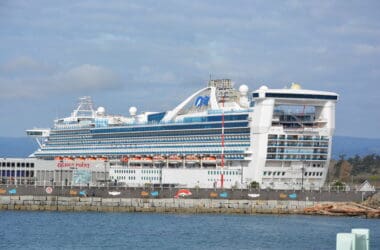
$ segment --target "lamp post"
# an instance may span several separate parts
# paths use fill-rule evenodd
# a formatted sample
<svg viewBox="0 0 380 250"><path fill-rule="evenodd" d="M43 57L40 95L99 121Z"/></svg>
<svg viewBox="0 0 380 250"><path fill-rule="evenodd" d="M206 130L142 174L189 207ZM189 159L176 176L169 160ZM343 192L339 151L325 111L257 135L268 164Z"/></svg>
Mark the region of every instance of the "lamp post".
<svg viewBox="0 0 380 250"><path fill-rule="evenodd" d="M104 184L106 184L106 166L108 161L105 159L104 162Z"/></svg>
<svg viewBox="0 0 380 250"><path fill-rule="evenodd" d="M303 190L304 175L304 166L302 166L301 171L302 176L301 177L301 190Z"/></svg>
<svg viewBox="0 0 380 250"><path fill-rule="evenodd" d="M60 178L61 188L63 189L62 172L63 174L62 168L63 170L63 160L60 160L61 165L60 170Z"/></svg>
<svg viewBox="0 0 380 250"><path fill-rule="evenodd" d="M160 183L160 187L162 191L163 184L162 182L163 174L163 166L161 162L160 164L159 170L160 172L160 178L159 176L160 180L159 179Z"/></svg>

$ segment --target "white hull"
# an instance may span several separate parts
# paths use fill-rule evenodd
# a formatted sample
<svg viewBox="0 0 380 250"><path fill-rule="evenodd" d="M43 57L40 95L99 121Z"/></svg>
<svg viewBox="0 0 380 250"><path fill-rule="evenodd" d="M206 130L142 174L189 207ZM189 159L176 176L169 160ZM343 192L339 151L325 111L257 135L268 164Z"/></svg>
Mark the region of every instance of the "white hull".
<svg viewBox="0 0 380 250"><path fill-rule="evenodd" d="M324 185L331 156L332 137L335 127L335 107L338 97L335 93L300 89L296 87L289 89L269 89L264 86L253 92L249 92L247 86L243 85L238 90L234 89L230 80L210 80L207 87L194 93L172 110L161 112L145 112L138 115L135 107L130 108L130 117L107 115L104 108L93 109L91 98L83 97L80 104L70 117L57 119L52 130L29 130L28 135L35 137L44 137L40 141L41 148L34 153L36 181L41 182L66 178L70 182L77 170L86 170L90 174L85 178L77 177L92 183L114 181L130 186L139 186L147 184L175 184L190 187L198 186L208 188L217 186L230 187L245 187L256 181L262 188L281 189L317 189ZM104 158L104 161L53 161L54 157L68 158L89 157ZM0 165L7 178L13 167L4 160L5 165ZM166 160L147 160L154 156L162 156ZM123 157L129 158L129 162L120 162ZM192 156L201 160L185 159ZM202 159L210 156L217 159ZM221 169L221 158L225 159ZM130 159L140 156L144 159ZM178 155L182 159L174 159Z"/></svg>

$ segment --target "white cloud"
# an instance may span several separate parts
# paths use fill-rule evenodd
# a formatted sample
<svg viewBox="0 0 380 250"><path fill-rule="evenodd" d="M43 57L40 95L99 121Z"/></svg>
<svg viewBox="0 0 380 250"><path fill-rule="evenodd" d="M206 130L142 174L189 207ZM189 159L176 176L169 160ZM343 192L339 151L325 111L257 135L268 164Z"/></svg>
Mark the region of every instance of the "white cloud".
<svg viewBox="0 0 380 250"><path fill-rule="evenodd" d="M108 89L117 87L121 87L120 86L118 78L115 73L103 67L98 66L94 65L85 64L71 69L65 72L54 75L55 83L58 84L64 83L65 85L75 89L85 89L89 88L89 90L93 89L97 90L102 89Z"/></svg>
<svg viewBox="0 0 380 250"><path fill-rule="evenodd" d="M84 64L64 71L58 72L49 75L13 77L0 77L0 97L7 98L13 98L24 97L31 98L49 95L62 94L79 91L88 93L92 93L101 90L108 90L121 89L122 85L118 76L112 71L106 68L99 66L87 64Z"/></svg>
<svg viewBox="0 0 380 250"><path fill-rule="evenodd" d="M141 67L140 68L140 69L132 75L131 80L133 83L141 85L151 84L155 84L160 83L164 85L165 85L172 84L170 85L181 83L182 79L177 76L174 72L169 71L165 71L161 72L161 70L157 68L151 67L146 65Z"/></svg>
<svg viewBox="0 0 380 250"><path fill-rule="evenodd" d="M354 48L355 52L359 55L375 55L380 53L380 45L376 45L362 44L357 44L359 45L355 45Z"/></svg>
<svg viewBox="0 0 380 250"><path fill-rule="evenodd" d="M29 72L34 71L38 71L42 70L46 68L46 65L43 64L37 61L30 57L25 56L21 56L12 59L0 66L1 70L6 73L14 73L25 72L25 71Z"/></svg>
<svg viewBox="0 0 380 250"><path fill-rule="evenodd" d="M102 49L114 50L115 46L121 47L134 42L134 39L126 35L119 34L105 33L101 33L90 39L84 39L85 42L93 43L93 44Z"/></svg>

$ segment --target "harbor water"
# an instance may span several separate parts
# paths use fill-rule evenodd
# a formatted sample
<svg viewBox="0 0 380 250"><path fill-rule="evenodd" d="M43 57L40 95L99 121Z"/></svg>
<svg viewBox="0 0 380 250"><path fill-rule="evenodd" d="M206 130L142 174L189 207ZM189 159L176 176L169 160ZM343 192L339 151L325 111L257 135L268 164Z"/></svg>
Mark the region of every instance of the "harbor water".
<svg viewBox="0 0 380 250"><path fill-rule="evenodd" d="M336 234L340 232L350 232L352 228L370 228L371 249L379 249L380 243L380 225L379 220L358 218L290 215L283 216L267 215L222 215L164 214L124 213L108 213L86 212L77 213L53 212L0 211L0 249L335 249L336 239Z"/></svg>

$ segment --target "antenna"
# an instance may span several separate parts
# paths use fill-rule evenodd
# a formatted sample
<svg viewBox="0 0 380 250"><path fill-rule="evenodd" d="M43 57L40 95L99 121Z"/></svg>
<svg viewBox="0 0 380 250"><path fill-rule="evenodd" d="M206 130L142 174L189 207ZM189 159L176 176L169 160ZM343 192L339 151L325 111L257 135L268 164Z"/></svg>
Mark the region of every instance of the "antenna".
<svg viewBox="0 0 380 250"><path fill-rule="evenodd" d="M221 139L221 169L224 169L224 164L225 158L224 160L225 142L225 135L224 128L225 122L224 111L225 93L224 93L222 97L222 122ZM222 170L221 172L221 188L225 187L224 186L224 175Z"/></svg>
<svg viewBox="0 0 380 250"><path fill-rule="evenodd" d="M87 96L85 96L80 98L79 99L79 103L77 109L74 110L73 115L75 117L81 116L88 117L94 117L95 112L93 108L93 105L91 97Z"/></svg>

